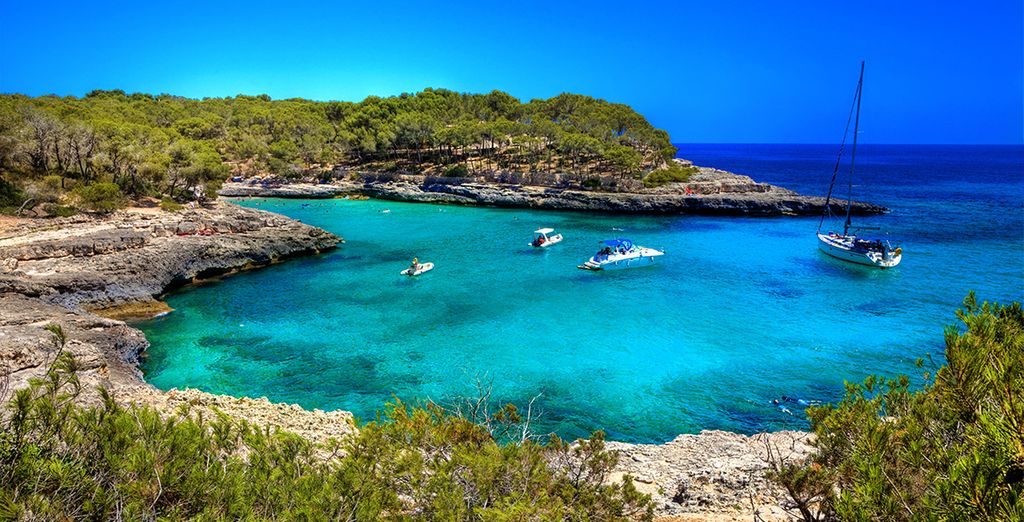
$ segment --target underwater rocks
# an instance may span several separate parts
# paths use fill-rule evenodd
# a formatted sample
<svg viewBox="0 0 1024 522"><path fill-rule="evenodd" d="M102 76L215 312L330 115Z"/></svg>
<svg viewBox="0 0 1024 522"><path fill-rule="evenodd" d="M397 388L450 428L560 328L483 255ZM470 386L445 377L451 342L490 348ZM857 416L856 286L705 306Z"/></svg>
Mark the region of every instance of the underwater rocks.
<svg viewBox="0 0 1024 522"><path fill-rule="evenodd" d="M755 182L749 177L706 167L701 167L686 183L676 183L640 192L605 192L563 188L475 182L418 176L393 176L391 181L339 181L329 184L294 184L267 186L244 182L226 183L218 193L223 196L243 197L329 198L344 195L362 195L387 200L519 208L527 208L645 214L677 214L751 216L820 215L825 208L825 198L800 195L790 190L768 184ZM869 215L887 212L886 207L855 201L852 206L853 215ZM836 214L845 213L845 200L832 200L829 205Z"/></svg>

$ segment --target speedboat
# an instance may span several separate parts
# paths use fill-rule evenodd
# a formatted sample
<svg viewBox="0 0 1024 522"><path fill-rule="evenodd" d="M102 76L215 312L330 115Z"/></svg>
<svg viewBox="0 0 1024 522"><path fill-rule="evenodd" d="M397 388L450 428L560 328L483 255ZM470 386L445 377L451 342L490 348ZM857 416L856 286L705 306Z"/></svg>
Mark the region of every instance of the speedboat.
<svg viewBox="0 0 1024 522"><path fill-rule="evenodd" d="M578 268L588 270L600 270L639 267L653 264L656 257L664 255L663 251L632 244L632 240L619 238L600 242L603 246L598 252Z"/></svg>
<svg viewBox="0 0 1024 522"><path fill-rule="evenodd" d="M538 248L545 248L562 241L563 237L561 234L550 235L555 231L551 228L542 228L535 231L536 237L529 245Z"/></svg>
<svg viewBox="0 0 1024 522"><path fill-rule="evenodd" d="M854 263L882 268L889 268L897 266L900 262L902 257L902 248L898 247L894 248L888 240L861 238L851 234L841 234L834 232L826 234L818 232L817 236L819 240L819 250L833 257Z"/></svg>

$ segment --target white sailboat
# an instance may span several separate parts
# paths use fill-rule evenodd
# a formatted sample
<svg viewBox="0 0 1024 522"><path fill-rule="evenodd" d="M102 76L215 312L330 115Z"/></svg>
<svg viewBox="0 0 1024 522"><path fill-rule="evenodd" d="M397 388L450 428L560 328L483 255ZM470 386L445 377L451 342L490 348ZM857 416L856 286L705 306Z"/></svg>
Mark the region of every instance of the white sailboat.
<svg viewBox="0 0 1024 522"><path fill-rule="evenodd" d="M817 232L819 250L833 257L849 262L886 269L897 266L902 261L902 248L893 246L888 240L883 239L862 237L852 232L873 229L869 227L853 227L851 221L852 199L852 182L855 164L864 69L864 62L862 62L859 81L856 89L854 105L851 109L851 117L855 112L853 142L849 175L849 182L846 211L842 233L836 231L822 232L825 217L833 217L830 205L844 146L849 129L850 118L849 118L830 186L823 213Z"/></svg>

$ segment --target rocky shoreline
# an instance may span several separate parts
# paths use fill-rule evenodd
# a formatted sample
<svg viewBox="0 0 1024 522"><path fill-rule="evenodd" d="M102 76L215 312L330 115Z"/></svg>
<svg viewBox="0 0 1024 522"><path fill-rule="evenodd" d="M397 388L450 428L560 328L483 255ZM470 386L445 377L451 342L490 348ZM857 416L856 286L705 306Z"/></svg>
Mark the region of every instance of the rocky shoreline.
<svg viewBox="0 0 1024 522"><path fill-rule="evenodd" d="M193 390L160 391L144 381L138 361L149 345L142 332L117 318L169 310L158 298L170 289L215 276L266 265L294 256L314 254L333 248L343 240L325 231L272 213L220 202L201 208L176 212L120 212L110 217L81 217L45 220L25 220L0 227L0 372L7 375L14 389L43 374L58 350L45 326L55 322L64 328L68 341L64 349L76 356L87 400L96 400L95 387L102 385L122 404L147 404L169 414L185 403L198 412L220 411L257 424L291 431L318 442L354 431L353 415L344 411L309 411L293 405L275 404L263 399L220 396ZM698 435L681 435L669 443L657 445L609 443L621 456L614 480L627 473L637 477L636 486L656 499L658 514L676 520L748 520L754 513L766 520L788 518L782 506L784 493L766 480L766 443L788 448L797 458L809 452L805 432L782 432L749 437L725 432L704 432Z"/></svg>
<svg viewBox="0 0 1024 522"><path fill-rule="evenodd" d="M167 290L205 278L270 264L297 255L314 254L335 247L342 239L324 231L275 214L217 202L209 207L175 213L155 212L145 213L123 212L101 218L85 216L46 220L28 220L0 229L0 373L6 374L13 388L25 386L31 378L41 377L57 352L45 325L57 322L64 330L68 340L66 347L77 359L86 400L95 400L95 386L105 386L119 402L150 405L170 413L185 401L197 412L219 409L265 425L277 426L319 441L354 429L350 412L305 411L293 406L272 404L265 399L224 397L191 390L163 392L145 383L138 360L149 345L141 331L110 317L147 316L169 309L157 298Z"/></svg>
<svg viewBox="0 0 1024 522"><path fill-rule="evenodd" d="M423 176L391 176L381 179L372 174L360 173L356 182L349 176L324 184L301 183L267 184L254 180L226 183L219 192L220 196L234 197L330 198L356 195L397 201L504 207L642 214L676 214L742 216L821 215L825 206L825 198L801 195L782 187L756 182L749 177L706 167L698 167L698 171L685 183L676 183L640 192L608 192L563 188L491 183L459 178L430 178ZM851 208L854 215L873 215L888 212L885 207L863 202L854 202ZM833 200L829 204L835 214L845 213L846 200Z"/></svg>

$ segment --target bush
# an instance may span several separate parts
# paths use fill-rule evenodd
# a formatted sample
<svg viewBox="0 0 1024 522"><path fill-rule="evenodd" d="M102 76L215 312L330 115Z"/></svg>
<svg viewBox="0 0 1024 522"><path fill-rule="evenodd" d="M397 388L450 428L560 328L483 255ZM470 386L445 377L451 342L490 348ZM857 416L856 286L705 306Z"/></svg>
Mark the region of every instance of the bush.
<svg viewBox="0 0 1024 522"><path fill-rule="evenodd" d="M165 197L160 200L160 208L165 211L170 212L176 212L184 208L183 206L172 199Z"/></svg>
<svg viewBox="0 0 1024 522"><path fill-rule="evenodd" d="M102 182L98 182L87 185L76 190L82 206L87 210L95 212L111 212L125 206L125 199L122 194L119 186L113 183Z"/></svg>
<svg viewBox="0 0 1024 522"><path fill-rule="evenodd" d="M638 493L628 478L622 484L603 485L616 457L604 449L603 434L569 445L555 438L543 445L526 438L500 445L490 428L520 420L517 411L509 405L490 417L488 427L451 414L433 403L414 408L400 401L389 404L378 420L362 427L358 433L320 448L293 434L255 427L222 415L208 420L183 410L170 419L145 406L121 407L102 389L100 405L87 408L75 405L80 388L74 359L61 352L46 377L19 391L0 414L0 514L4 519L159 520L338 520L419 519L428 520L651 520L651 498ZM52 327L58 348L65 342L62 330Z"/></svg>
<svg viewBox="0 0 1024 522"><path fill-rule="evenodd" d="M77 214L78 212L75 208L54 203L48 203L43 205L43 209L46 214L55 217L68 217Z"/></svg>
<svg viewBox="0 0 1024 522"><path fill-rule="evenodd" d="M583 181L581 185L585 188L594 189L600 188L602 184L600 178L596 177L590 177Z"/></svg>
<svg viewBox="0 0 1024 522"><path fill-rule="evenodd" d="M674 162L669 162L669 165L665 168L653 171L643 178L644 187L651 188L656 188L671 183L687 182L691 176L699 171L695 166L684 166Z"/></svg>
<svg viewBox="0 0 1024 522"><path fill-rule="evenodd" d="M788 490L803 520L1024 520L1024 322L1021 305L978 304L971 293L957 316L967 329L948 328L945 335L947 364L933 375L925 373L925 386L913 391L907 376L887 380L871 377L862 384L847 384L847 395L839 404L809 408L808 413L816 439L816 451L807 462L776 462L772 476Z"/></svg>
<svg viewBox="0 0 1024 522"><path fill-rule="evenodd" d="M443 176L448 177L464 177L468 176L469 171L467 165L459 163L451 166L444 170Z"/></svg>
<svg viewBox="0 0 1024 522"><path fill-rule="evenodd" d="M17 210L24 200L24 195L19 188L2 177L0 177L0 212L11 213Z"/></svg>

